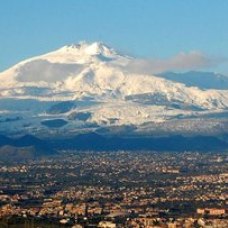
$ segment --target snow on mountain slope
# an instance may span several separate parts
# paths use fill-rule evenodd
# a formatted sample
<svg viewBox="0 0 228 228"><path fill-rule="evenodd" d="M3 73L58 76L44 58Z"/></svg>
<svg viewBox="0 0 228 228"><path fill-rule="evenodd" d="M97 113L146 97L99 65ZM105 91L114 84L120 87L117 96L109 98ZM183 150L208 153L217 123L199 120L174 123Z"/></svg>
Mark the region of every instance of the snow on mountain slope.
<svg viewBox="0 0 228 228"><path fill-rule="evenodd" d="M130 57L120 55L112 49L100 43L87 44L81 43L77 45L64 46L56 51L24 61L20 63L8 70L0 74L0 77L3 82L1 85L1 96L4 97L16 96L21 97L40 97L49 95L51 99L70 99L65 95L71 93L72 99L85 95L116 97L124 98L125 96L149 93L158 95L159 93L166 97L167 101L175 100L200 106L204 108L223 108L228 106L227 97L227 91L202 91L196 88L188 88L182 84L175 83L154 76L148 75L131 74L123 70L123 66L131 61Z"/></svg>
<svg viewBox="0 0 228 228"><path fill-rule="evenodd" d="M83 42L78 44L65 46L55 51L23 61L0 74L0 110L8 113L9 109L9 102L15 105L15 100L19 103L27 101L32 104L37 101L36 105L29 109L29 105L20 105L20 111L15 110L11 110L12 120L17 116L21 116L21 120L13 121L12 125L18 129L24 126L30 126L29 129L40 129L42 120L57 118L67 119L67 121L73 121L68 117L75 113L81 113L90 116L85 120L74 120L71 126L67 125L63 127L77 128L86 122L91 124L96 123L100 125L118 125L131 124L138 125L147 122L160 122L165 121L180 115L190 116L199 112L215 112L222 111L228 108L228 90L202 90L196 87L191 87L159 77L151 75L137 74L130 72L126 66L131 62L133 58L128 56L122 55L105 45L97 42L90 44ZM53 106L53 103L59 103L58 108L64 108L65 103L60 102L72 101L75 102L71 109L51 114L46 111ZM7 122L3 114L1 127L7 130Z"/></svg>
<svg viewBox="0 0 228 228"><path fill-rule="evenodd" d="M72 45L68 45L61 48L55 51L39 56L28 59L21 62L9 69L5 71L0 74L1 79L10 84L9 82L42 82L51 83L64 80L71 74L76 74L89 65L95 63L112 61L115 65L115 62L117 65L125 62L128 58L117 54L114 50L108 47L101 43L96 42L96 43L89 44L82 42L83 43Z"/></svg>

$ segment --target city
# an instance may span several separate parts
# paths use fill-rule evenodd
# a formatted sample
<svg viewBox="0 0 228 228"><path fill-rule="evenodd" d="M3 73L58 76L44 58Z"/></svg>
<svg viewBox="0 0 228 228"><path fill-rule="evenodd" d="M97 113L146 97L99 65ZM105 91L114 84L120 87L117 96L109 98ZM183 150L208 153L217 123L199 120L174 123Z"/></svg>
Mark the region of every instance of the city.
<svg viewBox="0 0 228 228"><path fill-rule="evenodd" d="M126 151L108 152L93 152L63 151L55 156L26 162L6 163L0 165L0 215L1 219L0 226L19 227L38 227L34 225L42 227L228 227L228 222L227 186L228 182L227 152L210 152L206 153L194 152L160 152L146 151L130 152Z"/></svg>

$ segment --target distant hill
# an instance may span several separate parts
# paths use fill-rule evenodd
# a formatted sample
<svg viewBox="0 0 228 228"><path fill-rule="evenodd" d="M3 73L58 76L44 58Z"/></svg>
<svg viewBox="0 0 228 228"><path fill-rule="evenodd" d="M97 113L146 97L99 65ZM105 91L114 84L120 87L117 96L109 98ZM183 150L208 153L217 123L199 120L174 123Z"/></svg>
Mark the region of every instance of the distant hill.
<svg viewBox="0 0 228 228"><path fill-rule="evenodd" d="M52 155L56 153L57 150L88 150L101 151L105 150L109 151L122 150L145 150L168 151L186 151L197 150L201 151L226 150L228 149L228 143L227 136L225 136L221 139L214 136L200 136L188 137L176 135L172 136L154 137L142 137L138 136L132 137L112 136L107 137L94 133L87 133L86 134L82 134L70 138L58 139L53 138L48 140L46 139L41 140L33 136L27 135L23 137L15 139L0 136L0 150L2 154L8 153L14 156L17 152L23 154L35 157Z"/></svg>
<svg viewBox="0 0 228 228"><path fill-rule="evenodd" d="M186 86L190 86L197 87L201 89L209 89L224 90L228 90L228 76L212 72L188 71L190 72L181 73L167 72L159 74L157 75L160 77L170 80L174 82L179 82L185 84Z"/></svg>
<svg viewBox="0 0 228 228"><path fill-rule="evenodd" d="M40 155L36 148L32 146L28 147L16 147L8 145L7 145L0 147L0 161L5 162L21 161L25 161L25 160L38 158Z"/></svg>
<svg viewBox="0 0 228 228"><path fill-rule="evenodd" d="M0 161L13 161L11 160L17 161L31 159L37 158L43 156L47 156L55 154L56 152L47 141L39 139L35 137L30 135L26 135L22 137L18 138L11 138L1 135L0 136Z"/></svg>
<svg viewBox="0 0 228 228"><path fill-rule="evenodd" d="M140 150L145 150L168 151L192 151L196 150L201 151L205 151L228 150L228 140L222 140L216 137L212 136L201 136L187 137L176 135L177 136L157 137L124 137L116 136L106 137L93 133L89 133L87 134L83 134L72 138L61 140L54 140L50 142L53 146L59 149L66 149L87 150L91 150L100 151L105 150L112 151L121 150L133 150L131 151Z"/></svg>

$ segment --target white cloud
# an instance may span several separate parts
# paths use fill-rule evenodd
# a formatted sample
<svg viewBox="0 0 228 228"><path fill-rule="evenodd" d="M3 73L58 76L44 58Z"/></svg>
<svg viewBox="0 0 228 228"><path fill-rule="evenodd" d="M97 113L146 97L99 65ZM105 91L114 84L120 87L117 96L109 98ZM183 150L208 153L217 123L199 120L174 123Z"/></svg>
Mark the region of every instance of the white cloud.
<svg viewBox="0 0 228 228"><path fill-rule="evenodd" d="M194 70L215 67L224 61L224 59L220 58L212 58L203 54L203 53L196 51L192 51L188 53L182 52L168 59L135 59L129 62L127 66L127 70L131 72L138 73L150 74L153 73L159 73L167 71L175 71Z"/></svg>

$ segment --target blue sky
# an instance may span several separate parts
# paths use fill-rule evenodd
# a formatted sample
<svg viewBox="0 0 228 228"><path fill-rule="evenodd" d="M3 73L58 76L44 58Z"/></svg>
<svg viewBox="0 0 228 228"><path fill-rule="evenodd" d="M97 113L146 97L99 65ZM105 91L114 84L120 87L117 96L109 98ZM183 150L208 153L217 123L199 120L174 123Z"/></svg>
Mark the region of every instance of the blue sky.
<svg viewBox="0 0 228 228"><path fill-rule="evenodd" d="M212 64L213 66L208 66L208 70L215 70L228 74L228 65L225 59L228 57L228 0L107 0L41 0L37 1L29 0L1 0L0 11L0 71L5 69L21 60L53 50L67 44L76 43L82 40L91 41L101 41L125 53L143 58L157 58L161 59L171 58L181 52L199 51L209 58L215 59L219 59L218 64Z"/></svg>

